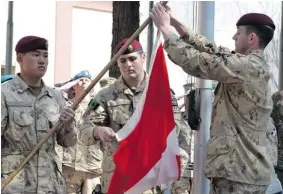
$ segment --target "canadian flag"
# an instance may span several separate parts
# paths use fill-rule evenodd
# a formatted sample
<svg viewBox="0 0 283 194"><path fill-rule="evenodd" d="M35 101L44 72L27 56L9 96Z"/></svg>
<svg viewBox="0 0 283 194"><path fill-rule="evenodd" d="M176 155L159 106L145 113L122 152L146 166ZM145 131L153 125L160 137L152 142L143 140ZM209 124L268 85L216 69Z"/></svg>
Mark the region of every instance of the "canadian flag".
<svg viewBox="0 0 283 194"><path fill-rule="evenodd" d="M160 38L159 32L154 47L151 59L151 69L148 83L138 104L132 116L127 123L116 135L119 145L113 157L116 167L108 189L107 194L139 194L150 189L155 186L168 183L168 182L178 180L180 176L180 154L172 107L168 75L164 53Z"/></svg>

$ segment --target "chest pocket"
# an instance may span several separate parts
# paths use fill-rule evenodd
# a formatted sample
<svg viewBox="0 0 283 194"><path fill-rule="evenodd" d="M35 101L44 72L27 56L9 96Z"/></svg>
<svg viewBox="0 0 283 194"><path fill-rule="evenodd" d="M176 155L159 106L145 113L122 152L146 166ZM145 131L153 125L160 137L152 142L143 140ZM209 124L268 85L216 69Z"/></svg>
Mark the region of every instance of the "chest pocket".
<svg viewBox="0 0 283 194"><path fill-rule="evenodd" d="M110 127L116 132L124 126L130 117L133 113L133 108L132 104L130 100L121 100L117 101L110 101L108 104L109 109L110 117L112 116L112 120L111 118L110 120L112 126Z"/></svg>
<svg viewBox="0 0 283 194"><path fill-rule="evenodd" d="M32 104L31 103L17 102L7 102L7 104L9 108L9 117L10 123L9 121L9 126L4 134L5 138L7 139L11 139L17 141L22 139L27 131L32 127L33 121L33 117L28 113L30 112L32 108Z"/></svg>
<svg viewBox="0 0 283 194"><path fill-rule="evenodd" d="M41 131L45 131L52 128L58 120L59 116L60 108L55 99L53 98L45 97L44 101L45 102L41 104L38 111L39 117L42 121L43 122L39 124L42 125L36 130Z"/></svg>
<svg viewBox="0 0 283 194"><path fill-rule="evenodd" d="M36 131L37 131L38 138L41 139L45 137L45 136L49 131L55 124L58 121L60 108L56 101L51 98L47 97L48 98L44 99L44 103L40 104L40 107L38 104L37 111L38 115ZM48 143L43 146L46 146L53 145L53 143L56 139L56 135L54 133L51 139L50 137L47 141Z"/></svg>

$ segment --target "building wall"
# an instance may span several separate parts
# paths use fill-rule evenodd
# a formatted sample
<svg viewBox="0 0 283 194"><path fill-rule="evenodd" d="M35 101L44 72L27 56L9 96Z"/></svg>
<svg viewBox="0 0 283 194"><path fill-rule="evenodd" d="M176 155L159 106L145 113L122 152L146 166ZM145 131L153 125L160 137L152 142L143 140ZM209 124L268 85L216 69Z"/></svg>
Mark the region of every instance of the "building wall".
<svg viewBox="0 0 283 194"><path fill-rule="evenodd" d="M82 2L78 1L70 2L58 1L56 4L56 37L55 58L54 81L56 83L65 81L71 78L76 72L86 69L90 71L93 76L97 75L107 63L110 57L111 45L111 39L112 13L112 2L95 1L87 2Z"/></svg>

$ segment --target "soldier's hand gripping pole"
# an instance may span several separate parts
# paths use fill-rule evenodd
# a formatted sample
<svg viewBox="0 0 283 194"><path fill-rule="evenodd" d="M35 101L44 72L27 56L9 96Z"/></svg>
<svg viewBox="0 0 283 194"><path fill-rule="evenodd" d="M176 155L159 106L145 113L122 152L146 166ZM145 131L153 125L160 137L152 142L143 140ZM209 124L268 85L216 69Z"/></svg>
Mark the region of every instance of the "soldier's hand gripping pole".
<svg viewBox="0 0 283 194"><path fill-rule="evenodd" d="M96 78L92 80L90 84L85 90L79 98L72 104L71 108L75 111L78 105L99 81L108 70L114 65L117 60L121 55L128 47L132 42L145 28L151 21L151 17L148 17L145 21L134 33L128 40L112 58L110 61L104 68L97 76ZM46 136L41 139L31 152L20 164L6 179L1 182L1 192L23 168L25 165L34 155L41 147L53 134L61 124L62 123L58 120L51 130L48 132ZM168 3L165 1L161 3L164 5Z"/></svg>

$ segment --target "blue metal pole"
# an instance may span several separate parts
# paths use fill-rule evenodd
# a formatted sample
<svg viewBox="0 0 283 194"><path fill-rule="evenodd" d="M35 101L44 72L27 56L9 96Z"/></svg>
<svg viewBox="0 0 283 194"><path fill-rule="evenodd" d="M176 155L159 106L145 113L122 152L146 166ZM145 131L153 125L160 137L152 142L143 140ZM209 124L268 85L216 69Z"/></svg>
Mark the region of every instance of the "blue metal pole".
<svg viewBox="0 0 283 194"><path fill-rule="evenodd" d="M209 140L210 136L211 115L212 109L212 81L210 80L197 79L197 87L200 91L201 102L200 107L200 115L201 119L200 128L195 134L194 162L193 185L193 194L209 194L209 180L205 177L204 172L206 157L206 145ZM198 32L206 37L211 41L214 41L214 25L215 5L214 1L199 1L197 9L198 13L198 22L197 24Z"/></svg>

